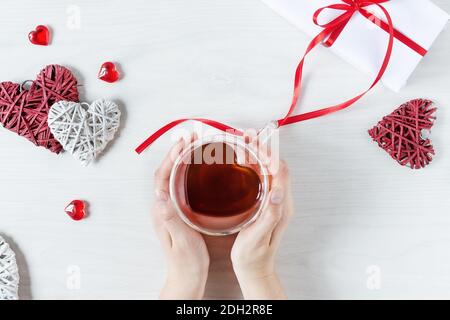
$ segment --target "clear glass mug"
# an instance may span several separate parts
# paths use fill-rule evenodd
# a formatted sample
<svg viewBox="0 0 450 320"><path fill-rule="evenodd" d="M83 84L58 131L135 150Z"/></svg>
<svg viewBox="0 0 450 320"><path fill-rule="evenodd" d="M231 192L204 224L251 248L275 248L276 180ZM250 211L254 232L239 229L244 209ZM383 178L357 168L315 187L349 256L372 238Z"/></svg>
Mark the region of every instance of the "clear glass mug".
<svg viewBox="0 0 450 320"><path fill-rule="evenodd" d="M244 142L242 138L227 134L222 134L197 140L191 143L176 159L170 175L170 196L177 211L182 220L191 227L196 230L207 235L220 236L232 234L238 232L256 220L267 203L270 186L269 172L268 168L260 157L257 150L250 145ZM187 193L187 174L189 166L193 160L193 156L200 150L203 152L202 148L209 144L215 143L222 143L233 148L235 155L234 162L240 166L250 168L258 175L260 182L259 195L253 206L249 209L243 212L236 214L224 216L214 216L202 214L194 211L189 204Z"/></svg>

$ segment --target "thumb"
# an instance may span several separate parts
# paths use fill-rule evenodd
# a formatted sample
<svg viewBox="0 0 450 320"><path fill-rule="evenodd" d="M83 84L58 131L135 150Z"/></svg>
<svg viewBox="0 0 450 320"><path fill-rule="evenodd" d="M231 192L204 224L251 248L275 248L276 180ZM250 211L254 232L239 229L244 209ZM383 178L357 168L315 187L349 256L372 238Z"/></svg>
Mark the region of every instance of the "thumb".
<svg viewBox="0 0 450 320"><path fill-rule="evenodd" d="M269 195L269 204L267 209L264 215L262 220L267 227L269 232L269 227L271 232L273 229L280 220L282 215L282 205L284 201L285 195L284 189L280 186L275 186L271 191Z"/></svg>
<svg viewBox="0 0 450 320"><path fill-rule="evenodd" d="M284 190L281 186L277 186L273 188L270 193L270 205L273 206L280 207L280 206L283 202L285 195Z"/></svg>
<svg viewBox="0 0 450 320"><path fill-rule="evenodd" d="M281 219L282 215L282 206L285 195L284 189L280 186L275 186L271 191L269 195L269 202L267 206L263 211L259 219L255 223L255 233L259 235L263 239L270 241L272 232Z"/></svg>

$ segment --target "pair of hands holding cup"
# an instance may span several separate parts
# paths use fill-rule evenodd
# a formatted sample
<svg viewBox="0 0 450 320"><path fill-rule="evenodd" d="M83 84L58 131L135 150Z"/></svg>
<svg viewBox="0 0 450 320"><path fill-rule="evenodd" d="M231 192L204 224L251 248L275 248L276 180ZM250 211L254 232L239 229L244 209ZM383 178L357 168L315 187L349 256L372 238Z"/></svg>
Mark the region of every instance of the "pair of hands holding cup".
<svg viewBox="0 0 450 320"><path fill-rule="evenodd" d="M152 211L152 215L156 231L166 256L168 264L167 278L160 295L160 299L203 299L208 274L210 259L207 245L204 236L183 222L172 203L169 193L169 180L174 161L181 152L197 137L194 133L188 140L180 139L172 148L155 174L155 198ZM239 232L234 241L230 254L233 268L245 299L286 299L285 295L275 269L275 256L283 235L293 211L292 197L288 171L285 163L281 162L278 170L272 177L271 190L269 196L269 203L256 221Z"/></svg>

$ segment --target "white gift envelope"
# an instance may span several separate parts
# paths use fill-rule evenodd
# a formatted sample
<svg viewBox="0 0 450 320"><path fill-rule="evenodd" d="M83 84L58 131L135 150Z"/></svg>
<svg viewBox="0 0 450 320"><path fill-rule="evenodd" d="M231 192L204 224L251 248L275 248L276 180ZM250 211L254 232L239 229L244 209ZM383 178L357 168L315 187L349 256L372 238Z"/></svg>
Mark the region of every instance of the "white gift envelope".
<svg viewBox="0 0 450 320"><path fill-rule="evenodd" d="M359 69L374 76L378 73L386 53L389 37L388 33L360 14L356 12L338 38L330 49L342 58ZM392 0L381 4L389 13L393 21L394 28L402 33L428 51L449 20L449 15L444 11L428 0ZM313 19L314 12L318 9L331 4L345 3L339 0L261 0L275 11L313 38L324 29L314 24ZM423 57L405 44L395 39L392 53L389 65L382 79L384 85L397 92L406 84L408 79ZM344 12L336 10L328 9L323 11L319 18L320 23L328 22ZM372 13L385 22L386 19L382 11L376 6L372 5L364 8Z"/></svg>

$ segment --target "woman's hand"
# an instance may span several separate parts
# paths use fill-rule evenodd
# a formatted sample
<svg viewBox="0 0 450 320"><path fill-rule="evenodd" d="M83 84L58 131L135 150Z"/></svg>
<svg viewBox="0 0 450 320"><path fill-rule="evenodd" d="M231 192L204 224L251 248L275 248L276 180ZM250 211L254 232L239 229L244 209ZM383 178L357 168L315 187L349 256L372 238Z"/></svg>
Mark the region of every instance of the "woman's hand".
<svg viewBox="0 0 450 320"><path fill-rule="evenodd" d="M275 270L275 256L279 246L280 242L288 223L289 219L293 212L293 207L290 183L288 170L285 163L281 162L277 173L273 175L270 194L269 195L269 203L255 222L240 232L236 239L231 252L231 257L234 270L239 282L243 295L245 299L285 299L286 297Z"/></svg>
<svg viewBox="0 0 450 320"><path fill-rule="evenodd" d="M188 226L180 219L170 199L169 192L169 183L170 173L176 158L190 142L196 139L195 134L190 140L186 142L182 139L173 147L155 174L155 198L152 212L155 228L167 258L168 266L168 271L165 285L160 295L160 299L199 299L203 298L209 265L209 255L202 235Z"/></svg>

